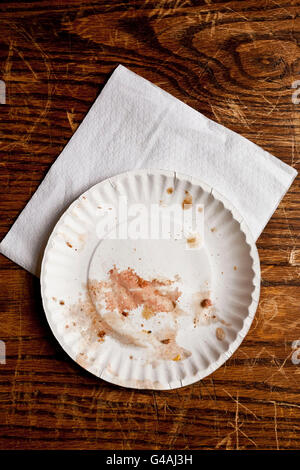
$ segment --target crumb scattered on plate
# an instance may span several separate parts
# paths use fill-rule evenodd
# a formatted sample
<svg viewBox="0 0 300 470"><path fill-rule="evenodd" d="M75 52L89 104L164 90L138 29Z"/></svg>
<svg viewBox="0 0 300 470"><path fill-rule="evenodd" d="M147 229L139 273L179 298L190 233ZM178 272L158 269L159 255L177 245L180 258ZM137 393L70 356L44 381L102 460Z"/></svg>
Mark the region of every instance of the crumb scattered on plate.
<svg viewBox="0 0 300 470"><path fill-rule="evenodd" d="M225 336L225 333L223 329L219 327L216 330L216 336L219 341L220 341L224 340Z"/></svg>

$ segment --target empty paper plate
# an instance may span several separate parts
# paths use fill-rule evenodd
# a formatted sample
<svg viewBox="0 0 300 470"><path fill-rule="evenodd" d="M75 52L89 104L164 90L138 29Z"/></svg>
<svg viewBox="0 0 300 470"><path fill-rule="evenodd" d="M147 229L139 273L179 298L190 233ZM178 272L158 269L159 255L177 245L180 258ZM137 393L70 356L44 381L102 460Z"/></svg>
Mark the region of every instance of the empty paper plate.
<svg viewBox="0 0 300 470"><path fill-rule="evenodd" d="M42 262L41 285L44 308L52 331L65 351L80 365L102 379L122 386L149 389L170 389L190 384L208 375L224 363L238 347L249 329L257 307L260 285L260 270L257 249L248 228L235 208L217 192L200 181L174 172L145 170L123 173L97 184L77 199L61 217L49 239Z"/></svg>

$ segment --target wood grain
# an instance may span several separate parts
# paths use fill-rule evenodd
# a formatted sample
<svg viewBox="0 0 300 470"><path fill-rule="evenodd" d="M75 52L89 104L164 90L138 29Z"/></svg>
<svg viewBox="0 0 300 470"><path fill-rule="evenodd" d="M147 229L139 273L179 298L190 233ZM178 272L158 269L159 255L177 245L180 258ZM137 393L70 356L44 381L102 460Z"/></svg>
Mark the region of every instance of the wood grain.
<svg viewBox="0 0 300 470"><path fill-rule="evenodd" d="M155 83L209 117L238 132L299 170L300 130L300 105L293 104L291 83L300 78L300 2L289 0L247 0L234 2L182 0L141 1L44 0L36 1L0 2L0 77L7 85L7 105L0 105L0 122L1 238L5 234L83 118L113 70L120 63ZM0 262L0 339L7 343L7 365L0 365L0 449L300 449L300 365L294 364L292 342L300 338L300 186L297 178L257 242L262 266L262 287L260 305L250 332L240 348L226 364L208 378L189 387L168 392L135 391L116 387L95 378L81 369L65 355L53 337L47 325L41 304L38 280L2 256Z"/></svg>

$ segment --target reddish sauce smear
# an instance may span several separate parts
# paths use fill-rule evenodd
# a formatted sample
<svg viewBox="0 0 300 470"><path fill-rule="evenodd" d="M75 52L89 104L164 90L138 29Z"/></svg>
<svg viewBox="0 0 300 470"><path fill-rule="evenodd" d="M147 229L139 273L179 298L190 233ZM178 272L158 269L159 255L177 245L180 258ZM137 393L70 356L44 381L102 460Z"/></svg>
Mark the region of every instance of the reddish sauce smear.
<svg viewBox="0 0 300 470"><path fill-rule="evenodd" d="M172 312L176 308L177 302L181 294L177 287L172 287L174 281L153 279L154 280L146 280L140 277L134 270L130 268L120 271L115 267L109 271L109 281L89 281L89 289L93 300L98 301L104 298L107 309L111 311L117 311L125 317L128 316L128 312L142 305L144 306L144 316L147 318L160 312Z"/></svg>

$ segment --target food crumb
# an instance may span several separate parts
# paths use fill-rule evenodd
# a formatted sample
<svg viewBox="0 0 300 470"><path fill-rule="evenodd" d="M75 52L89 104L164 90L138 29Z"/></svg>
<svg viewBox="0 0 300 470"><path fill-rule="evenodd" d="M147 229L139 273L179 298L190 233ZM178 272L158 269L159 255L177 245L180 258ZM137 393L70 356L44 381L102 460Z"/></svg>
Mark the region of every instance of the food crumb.
<svg viewBox="0 0 300 470"><path fill-rule="evenodd" d="M207 299L203 299L201 303L201 306L204 308L209 308L207 307L212 306L212 301L210 299L206 298Z"/></svg>
<svg viewBox="0 0 300 470"><path fill-rule="evenodd" d="M169 344L170 343L170 339L164 339L160 341L162 342L160 343L165 344Z"/></svg>
<svg viewBox="0 0 300 470"><path fill-rule="evenodd" d="M151 308L149 308L146 304L143 309L142 314L143 318L148 319L155 315L155 314Z"/></svg>
<svg viewBox="0 0 300 470"><path fill-rule="evenodd" d="M97 335L99 339L99 340L103 340L103 339L106 334L107 333L103 330L100 330L97 334Z"/></svg>
<svg viewBox="0 0 300 470"><path fill-rule="evenodd" d="M64 305L66 303L62 300L60 300L59 304L62 305Z"/></svg>
<svg viewBox="0 0 300 470"><path fill-rule="evenodd" d="M183 210L186 210L191 208L192 202L192 195L187 191L185 191L186 196L182 202L182 206Z"/></svg>
<svg viewBox="0 0 300 470"><path fill-rule="evenodd" d="M172 360L175 361L180 361L181 359L181 357L179 353L178 355L173 358Z"/></svg>
<svg viewBox="0 0 300 470"><path fill-rule="evenodd" d="M195 248L195 247L199 246L199 238L198 236L195 236L187 238L187 242L188 244L191 248Z"/></svg>
<svg viewBox="0 0 300 470"><path fill-rule="evenodd" d="M52 300L56 302L57 301L56 297L52 297Z"/></svg>
<svg viewBox="0 0 300 470"><path fill-rule="evenodd" d="M202 212L203 210L203 208L202 207L198 207L198 212Z"/></svg>
<svg viewBox="0 0 300 470"><path fill-rule="evenodd" d="M225 333L223 329L219 327L219 328L216 329L216 336L219 341L220 341L224 340L225 336Z"/></svg>
<svg viewBox="0 0 300 470"><path fill-rule="evenodd" d="M171 187L167 188L167 192L168 194L172 194L174 190L172 189L174 188Z"/></svg>
<svg viewBox="0 0 300 470"><path fill-rule="evenodd" d="M128 315L128 312L126 311L122 311L121 314L125 317L129 316Z"/></svg>
<svg viewBox="0 0 300 470"><path fill-rule="evenodd" d="M131 354L129 357L132 361L133 357Z"/></svg>
<svg viewBox="0 0 300 470"><path fill-rule="evenodd" d="M234 270L236 271L237 270L237 266L234 266Z"/></svg>
<svg viewBox="0 0 300 470"><path fill-rule="evenodd" d="M65 328L69 328L69 325L65 325Z"/></svg>
<svg viewBox="0 0 300 470"><path fill-rule="evenodd" d="M216 227L213 227L210 229L212 233L216 231Z"/></svg>
<svg viewBox="0 0 300 470"><path fill-rule="evenodd" d="M67 241L66 243L68 247L72 248L72 244Z"/></svg>

